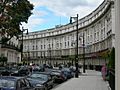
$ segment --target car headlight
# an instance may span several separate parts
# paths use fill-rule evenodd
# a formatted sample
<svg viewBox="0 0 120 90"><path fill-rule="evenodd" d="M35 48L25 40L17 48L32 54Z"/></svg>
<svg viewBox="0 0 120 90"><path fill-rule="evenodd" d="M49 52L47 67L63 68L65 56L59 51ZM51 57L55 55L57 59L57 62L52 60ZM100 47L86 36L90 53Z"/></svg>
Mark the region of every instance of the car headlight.
<svg viewBox="0 0 120 90"><path fill-rule="evenodd" d="M18 73L18 71L13 72L16 73Z"/></svg>
<svg viewBox="0 0 120 90"><path fill-rule="evenodd" d="M42 87L44 86L40 84L36 84L37 87Z"/></svg>
<svg viewBox="0 0 120 90"><path fill-rule="evenodd" d="M16 87L11 87L9 88L14 89Z"/></svg>

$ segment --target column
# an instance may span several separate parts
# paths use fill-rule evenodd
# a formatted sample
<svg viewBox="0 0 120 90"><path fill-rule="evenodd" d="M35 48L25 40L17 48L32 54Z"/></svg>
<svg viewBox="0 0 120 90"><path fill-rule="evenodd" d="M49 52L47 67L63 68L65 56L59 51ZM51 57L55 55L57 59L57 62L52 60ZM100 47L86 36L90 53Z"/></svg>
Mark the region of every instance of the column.
<svg viewBox="0 0 120 90"><path fill-rule="evenodd" d="M1 55L1 51L2 53L1 48L1 43L0 46L0 57Z"/></svg>
<svg viewBox="0 0 120 90"><path fill-rule="evenodd" d="M1 41L0 44L0 57L1 55L1 51L2 53L1 48ZM0 42L1 40L1 34L0 36Z"/></svg>
<svg viewBox="0 0 120 90"><path fill-rule="evenodd" d="M115 60L116 58L115 65L115 73L116 71L115 76L115 90L120 90L120 45L119 47L120 43L120 0L115 0L115 43L116 41L115 46Z"/></svg>

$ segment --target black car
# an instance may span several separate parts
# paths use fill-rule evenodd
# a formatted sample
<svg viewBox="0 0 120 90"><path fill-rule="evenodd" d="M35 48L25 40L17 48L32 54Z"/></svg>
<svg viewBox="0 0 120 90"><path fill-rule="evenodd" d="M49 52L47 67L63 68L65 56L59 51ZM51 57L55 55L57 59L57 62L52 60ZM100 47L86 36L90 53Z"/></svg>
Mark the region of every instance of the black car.
<svg viewBox="0 0 120 90"><path fill-rule="evenodd" d="M63 72L60 70L53 70L55 69L51 70L50 74L52 77L54 81L54 83L61 83L67 80L67 78L64 73L65 72Z"/></svg>
<svg viewBox="0 0 120 90"><path fill-rule="evenodd" d="M20 76L26 76L31 73L30 72L30 71L28 67L24 66L22 67L18 70L19 77Z"/></svg>
<svg viewBox="0 0 120 90"><path fill-rule="evenodd" d="M40 81L36 79L31 78L27 78L32 85L35 89L36 90L47 90L44 85L41 84L41 81Z"/></svg>
<svg viewBox="0 0 120 90"><path fill-rule="evenodd" d="M11 67L7 70L10 72L10 76L18 76L18 68L16 67Z"/></svg>
<svg viewBox="0 0 120 90"><path fill-rule="evenodd" d="M64 73L68 80L69 79L71 78L74 77L74 73L68 68L63 68L61 71Z"/></svg>
<svg viewBox="0 0 120 90"><path fill-rule="evenodd" d="M27 79L31 82L31 84L37 88L40 87L41 89L41 87L45 89L46 90L48 90L52 88L54 83L53 84L53 80L49 74L45 72L34 72L36 73L32 73L30 76L29 75Z"/></svg>
<svg viewBox="0 0 120 90"><path fill-rule="evenodd" d="M18 77L8 76L0 76L0 90L35 90L27 79L22 77Z"/></svg>
<svg viewBox="0 0 120 90"><path fill-rule="evenodd" d="M10 74L10 72L8 68L6 67L0 67L0 75L3 76L9 76Z"/></svg>

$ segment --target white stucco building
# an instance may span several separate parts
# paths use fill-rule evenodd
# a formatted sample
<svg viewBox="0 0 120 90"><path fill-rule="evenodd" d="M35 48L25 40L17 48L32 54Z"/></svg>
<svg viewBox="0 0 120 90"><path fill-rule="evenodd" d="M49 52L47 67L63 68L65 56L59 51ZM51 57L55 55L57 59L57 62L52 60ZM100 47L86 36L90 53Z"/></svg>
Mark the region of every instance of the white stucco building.
<svg viewBox="0 0 120 90"><path fill-rule="evenodd" d="M0 42L0 55L1 56L7 57L8 61L7 59L7 63L20 63L21 61L20 62L20 57L21 53L20 55L20 49L18 45L18 40L15 36L8 41L9 42L4 43ZM2 38L0 38L0 40L1 42Z"/></svg>
<svg viewBox="0 0 120 90"><path fill-rule="evenodd" d="M83 45L83 34L84 32L85 50L86 64L88 64L101 65L107 62L107 60L106 56L109 51L113 46L114 48L115 34L115 28L114 30L115 24L114 5L114 1L112 0L104 0L104 1L101 5L88 15L78 20L78 45L79 63L82 63ZM75 53L76 41L76 22L71 23L73 24L68 24L55 27L56 28L47 29L42 31L32 32L28 34L29 35L24 34L23 41L23 46L24 58L29 62L41 63L46 62L50 62L54 63L58 62L58 61L63 63L66 62L73 62L74 57Z"/></svg>

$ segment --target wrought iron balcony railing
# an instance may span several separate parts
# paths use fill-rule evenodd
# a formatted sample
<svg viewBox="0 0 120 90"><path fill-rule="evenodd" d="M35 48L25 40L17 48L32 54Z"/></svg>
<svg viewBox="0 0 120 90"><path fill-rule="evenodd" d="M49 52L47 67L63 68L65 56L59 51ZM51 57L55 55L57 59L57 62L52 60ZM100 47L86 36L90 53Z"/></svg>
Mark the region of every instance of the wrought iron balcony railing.
<svg viewBox="0 0 120 90"><path fill-rule="evenodd" d="M20 52L20 47L10 44L6 43L1 43L1 48L6 48L16 50Z"/></svg>

